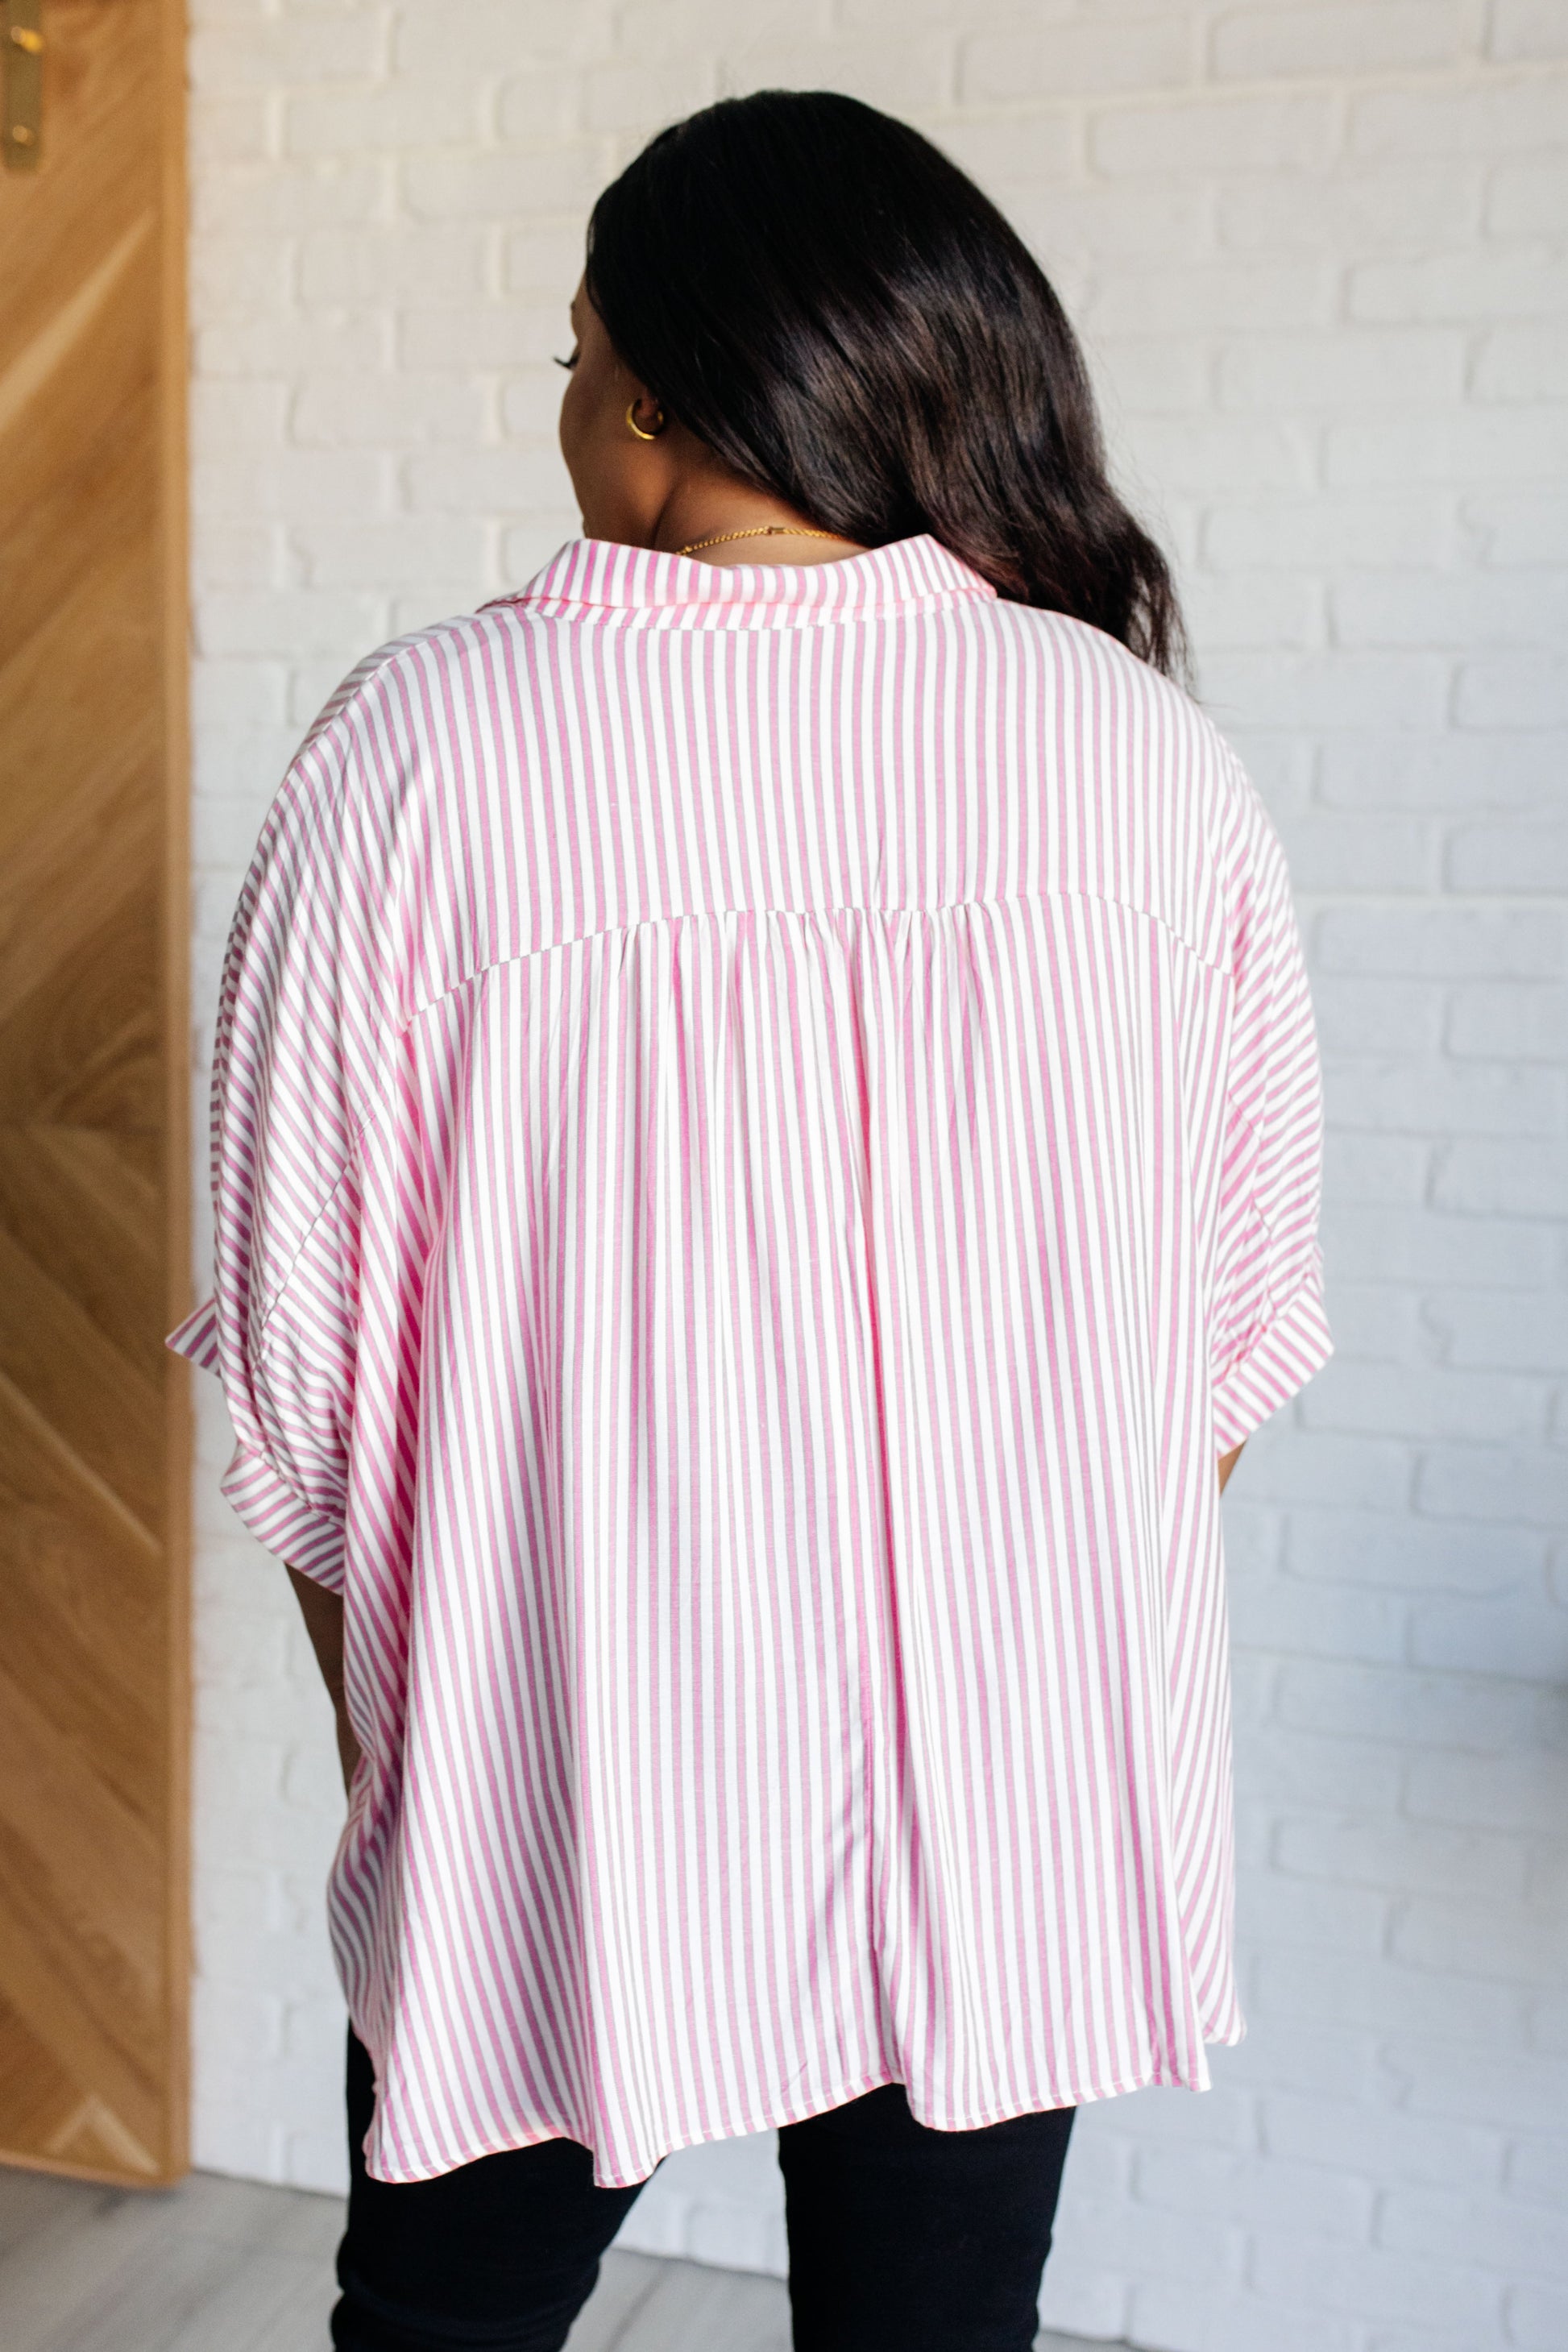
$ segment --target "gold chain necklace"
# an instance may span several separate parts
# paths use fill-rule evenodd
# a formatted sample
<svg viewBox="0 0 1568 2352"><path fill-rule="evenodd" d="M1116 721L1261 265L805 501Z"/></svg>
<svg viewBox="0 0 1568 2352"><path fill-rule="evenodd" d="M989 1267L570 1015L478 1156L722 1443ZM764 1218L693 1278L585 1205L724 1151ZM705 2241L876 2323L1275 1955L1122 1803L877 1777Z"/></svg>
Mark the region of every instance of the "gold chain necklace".
<svg viewBox="0 0 1568 2352"><path fill-rule="evenodd" d="M701 549L752 536L769 535L784 535L815 537L826 539L837 538L837 534L800 527L768 525L721 533L689 543L675 551L680 556L689 556Z"/></svg>

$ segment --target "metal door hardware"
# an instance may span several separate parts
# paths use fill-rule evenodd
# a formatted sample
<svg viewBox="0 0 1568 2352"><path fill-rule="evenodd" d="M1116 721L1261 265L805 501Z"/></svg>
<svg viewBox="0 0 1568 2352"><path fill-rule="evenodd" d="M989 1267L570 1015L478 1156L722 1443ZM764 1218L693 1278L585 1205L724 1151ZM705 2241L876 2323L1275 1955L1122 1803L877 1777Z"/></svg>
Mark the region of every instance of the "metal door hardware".
<svg viewBox="0 0 1568 2352"><path fill-rule="evenodd" d="M0 81L3 85L0 115L5 167L14 170L35 170L38 164L42 140L42 74L45 40L40 24L41 0L0 0Z"/></svg>

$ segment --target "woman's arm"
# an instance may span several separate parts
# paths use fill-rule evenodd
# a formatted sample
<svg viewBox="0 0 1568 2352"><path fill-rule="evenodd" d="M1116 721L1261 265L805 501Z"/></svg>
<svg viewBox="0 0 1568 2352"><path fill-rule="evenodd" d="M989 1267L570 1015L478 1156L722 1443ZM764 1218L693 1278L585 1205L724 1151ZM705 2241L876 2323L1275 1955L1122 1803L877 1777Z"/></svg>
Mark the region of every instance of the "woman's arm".
<svg viewBox="0 0 1568 2352"><path fill-rule="evenodd" d="M1237 1465L1244 1445L1239 1444L1228 1453L1220 1456L1218 1462L1218 1482L1222 1494Z"/></svg>
<svg viewBox="0 0 1568 2352"><path fill-rule="evenodd" d="M338 1746L346 1792L361 1753L347 1715L343 1688L343 1598L289 1566L288 1571L322 1677L334 1708Z"/></svg>

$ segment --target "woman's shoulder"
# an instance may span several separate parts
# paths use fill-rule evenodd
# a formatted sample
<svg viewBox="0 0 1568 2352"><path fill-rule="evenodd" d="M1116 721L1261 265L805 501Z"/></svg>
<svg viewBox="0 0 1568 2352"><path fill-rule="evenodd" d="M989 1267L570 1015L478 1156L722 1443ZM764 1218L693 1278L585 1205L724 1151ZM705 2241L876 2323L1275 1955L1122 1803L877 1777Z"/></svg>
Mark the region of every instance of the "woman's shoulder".
<svg viewBox="0 0 1568 2352"><path fill-rule="evenodd" d="M1173 789L1227 802L1247 783L1237 755L1215 719L1184 684L1157 669L1121 641L1088 622L1065 613L998 598L984 611L984 622L1026 667L1033 693L1045 698L1058 732L1063 725L1112 757L1107 764L1142 790Z"/></svg>
<svg viewBox="0 0 1568 2352"><path fill-rule="evenodd" d="M481 647L499 634L500 604L454 614L395 636L364 654L343 677L314 719L300 748L303 753L336 725L363 718L370 710L410 696L422 698L447 676L469 669Z"/></svg>

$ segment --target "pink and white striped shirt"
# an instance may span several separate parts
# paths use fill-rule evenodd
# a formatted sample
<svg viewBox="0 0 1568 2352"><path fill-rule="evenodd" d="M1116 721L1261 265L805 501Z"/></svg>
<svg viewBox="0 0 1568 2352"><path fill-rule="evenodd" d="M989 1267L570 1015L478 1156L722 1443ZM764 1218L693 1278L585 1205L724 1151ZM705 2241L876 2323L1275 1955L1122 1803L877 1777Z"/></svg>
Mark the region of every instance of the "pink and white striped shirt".
<svg viewBox="0 0 1568 2352"><path fill-rule="evenodd" d="M921 2123L952 2130L1154 2084L1207 2086L1205 2042L1237 2041L1226 1641L1215 1460L1285 1402L1329 1354L1315 1235L1321 1115L1312 1019L1279 843L1236 759L1192 701L1092 627L1005 601L929 536L836 563L728 569L596 541L570 541L521 593L383 648L344 682L282 783L243 889L224 979L215 1087L216 1295L172 1343L221 1374L238 1443L223 1490L263 1544L346 1598L347 1700L363 1754L329 1894L332 1939L352 2014L378 2070L370 2170L396 2182L562 2134L590 2147L599 2184L638 2182L668 2150L804 2117L897 2080Z"/></svg>

